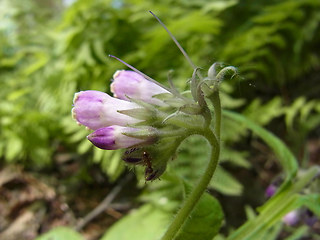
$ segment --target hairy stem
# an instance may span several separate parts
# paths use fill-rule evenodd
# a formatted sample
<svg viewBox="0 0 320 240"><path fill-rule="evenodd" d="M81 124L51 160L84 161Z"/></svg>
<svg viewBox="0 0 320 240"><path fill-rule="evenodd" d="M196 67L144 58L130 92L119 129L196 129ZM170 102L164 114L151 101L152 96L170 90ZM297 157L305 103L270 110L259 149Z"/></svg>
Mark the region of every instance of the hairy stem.
<svg viewBox="0 0 320 240"><path fill-rule="evenodd" d="M219 160L220 148L220 140L221 118L221 106L219 94L219 91L215 91L210 99L214 107L215 114L215 125L214 127L215 133L208 127L204 128L203 130L198 132L198 133L206 138L209 143L211 147L211 153L209 162L205 172L198 183L187 198L178 212L173 221L162 238L161 240L171 240L175 237L198 202L206 189L216 169Z"/></svg>
<svg viewBox="0 0 320 240"><path fill-rule="evenodd" d="M211 101L213 105L215 113L215 119L214 128L216 135L219 141L220 137L221 125L221 104L220 99L219 92L218 90L214 92L209 98Z"/></svg>
<svg viewBox="0 0 320 240"><path fill-rule="evenodd" d="M178 212L173 221L162 238L162 240L173 240L176 235L192 211L202 195L206 189L216 169L218 162L220 150L219 142L213 132L209 128L201 134L208 140L208 141L211 146L211 153L210 160L205 172L196 186L191 193L187 198Z"/></svg>

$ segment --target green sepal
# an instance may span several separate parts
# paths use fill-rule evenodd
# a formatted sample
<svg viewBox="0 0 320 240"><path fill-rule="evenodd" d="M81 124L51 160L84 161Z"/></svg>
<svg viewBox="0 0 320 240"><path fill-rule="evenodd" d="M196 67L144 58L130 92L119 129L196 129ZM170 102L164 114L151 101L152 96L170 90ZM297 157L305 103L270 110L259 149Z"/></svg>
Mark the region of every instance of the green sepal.
<svg viewBox="0 0 320 240"><path fill-rule="evenodd" d="M162 101L167 105L174 108L182 108L186 105L193 105L196 109L196 107L199 108L197 104L192 100L187 98L182 95L179 96L182 98L179 98L171 94L167 93L163 93L155 95L154 94L153 98L156 98Z"/></svg>
<svg viewBox="0 0 320 240"><path fill-rule="evenodd" d="M220 72L223 67L223 63L219 62L216 62L212 64L208 70L208 79L212 80L216 79L216 77L218 73L219 72Z"/></svg>
<svg viewBox="0 0 320 240"><path fill-rule="evenodd" d="M232 66L227 66L229 67L225 67L220 71L219 72L216 76L216 82L220 83L222 81L227 77L230 76L230 79L234 76L238 74L238 72L237 68Z"/></svg>
<svg viewBox="0 0 320 240"><path fill-rule="evenodd" d="M155 98L163 101L171 98L175 98L174 97L171 93L159 93L161 94L157 94L151 97L154 98Z"/></svg>
<svg viewBox="0 0 320 240"><path fill-rule="evenodd" d="M162 139L159 140L158 143L145 147L144 150L148 153L150 164L151 162L152 171L150 172L147 171L148 168L146 166L145 177L147 181L152 181L159 178L164 172L166 169L168 161L174 158L176 154L176 151L181 142L184 138L183 136L181 137L174 137Z"/></svg>
<svg viewBox="0 0 320 240"><path fill-rule="evenodd" d="M123 135L140 139L153 139L151 138L157 139L159 134L157 130L153 128L148 127L146 128L140 128L138 131L126 133L123 133Z"/></svg>
<svg viewBox="0 0 320 240"><path fill-rule="evenodd" d="M194 115L201 114L202 110L199 106L200 105L194 104L186 104L182 106L178 109L182 112L188 114Z"/></svg>
<svg viewBox="0 0 320 240"><path fill-rule="evenodd" d="M137 109L121 110L116 111L120 113L140 120L146 120L151 118L151 113L147 110L143 108L135 108Z"/></svg>
<svg viewBox="0 0 320 240"><path fill-rule="evenodd" d="M168 99L164 100L164 103L170 106L170 107L177 108L178 108L184 105L185 104L187 103L181 99L175 98L170 98L172 99Z"/></svg>
<svg viewBox="0 0 320 240"><path fill-rule="evenodd" d="M176 126L183 127L191 129L202 127L204 123L204 118L200 115L189 115L184 113L179 110L177 110L177 111L169 115L162 120L162 123L171 124ZM183 123L183 125L180 124Z"/></svg>
<svg viewBox="0 0 320 240"><path fill-rule="evenodd" d="M127 96L128 99L133 102L146 109L149 111L153 111L152 112L156 110L154 105L146 102L145 101L132 98L131 98Z"/></svg>
<svg viewBox="0 0 320 240"><path fill-rule="evenodd" d="M201 82L201 91L203 92L204 96L208 97L212 95L214 90L213 86L210 86L210 81L208 80L203 80L205 81Z"/></svg>

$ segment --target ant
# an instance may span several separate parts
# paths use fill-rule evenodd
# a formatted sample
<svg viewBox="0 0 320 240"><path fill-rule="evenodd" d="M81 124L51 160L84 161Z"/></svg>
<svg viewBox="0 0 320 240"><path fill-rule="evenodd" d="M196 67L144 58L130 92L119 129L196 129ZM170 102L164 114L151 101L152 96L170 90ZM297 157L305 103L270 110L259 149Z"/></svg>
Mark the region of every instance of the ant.
<svg viewBox="0 0 320 240"><path fill-rule="evenodd" d="M129 163L136 164L140 164L146 167L145 170L145 179L146 181L155 180L153 179L157 176L157 172L159 171L154 171L153 167L152 166L151 158L150 154L146 151L141 149L142 148L131 148L124 153L123 160Z"/></svg>
<svg viewBox="0 0 320 240"><path fill-rule="evenodd" d="M145 150L143 153L143 159L145 166L146 164L145 175L145 180L148 181L154 180L157 175L158 171L155 171L153 170L151 161L150 156Z"/></svg>

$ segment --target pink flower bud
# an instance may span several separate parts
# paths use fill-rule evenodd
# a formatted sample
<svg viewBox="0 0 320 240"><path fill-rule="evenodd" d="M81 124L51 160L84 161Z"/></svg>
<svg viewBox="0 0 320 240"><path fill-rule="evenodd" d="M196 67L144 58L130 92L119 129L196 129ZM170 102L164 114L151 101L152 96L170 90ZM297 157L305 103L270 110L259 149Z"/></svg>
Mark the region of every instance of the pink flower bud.
<svg viewBox="0 0 320 240"><path fill-rule="evenodd" d="M160 86L146 79L141 75L133 71L126 70L122 70L116 72L113 77L114 81L111 85L111 90L114 94L114 96L120 99L128 100L127 96L130 98L141 100L146 102L160 106L164 104L161 100L152 97L155 95L163 93L170 93Z"/></svg>
<svg viewBox="0 0 320 240"><path fill-rule="evenodd" d="M282 220L286 225L293 226L297 224L299 222L300 218L300 214L298 210L294 210L290 212L285 215L282 219Z"/></svg>
<svg viewBox="0 0 320 240"><path fill-rule="evenodd" d="M138 131L138 129L127 127L123 127L114 125L107 127L101 128L92 133L87 137L96 147L107 150L113 150L123 148L128 148L137 145L145 143L152 142L153 138L147 139L148 138L140 139L126 136L124 134Z"/></svg>
<svg viewBox="0 0 320 240"><path fill-rule="evenodd" d="M132 102L122 100L114 98L103 92L95 91L89 90L91 91L82 91L75 94L73 104L74 102L74 107L72 111L73 118L80 124L84 125L89 128L93 130L114 125L125 126L129 124L134 124L141 121L140 120L118 112L120 110L127 110L141 108L140 106Z"/></svg>

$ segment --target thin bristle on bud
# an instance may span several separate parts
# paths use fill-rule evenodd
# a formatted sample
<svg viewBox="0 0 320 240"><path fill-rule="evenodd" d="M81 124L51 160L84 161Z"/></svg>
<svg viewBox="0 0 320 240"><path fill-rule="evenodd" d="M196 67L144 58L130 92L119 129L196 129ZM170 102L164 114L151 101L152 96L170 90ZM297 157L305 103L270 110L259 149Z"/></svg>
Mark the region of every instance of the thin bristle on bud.
<svg viewBox="0 0 320 240"><path fill-rule="evenodd" d="M197 68L195 64L193 63L191 59L183 48L174 36L161 20L151 11L149 11L156 19L161 25L169 35L179 49L182 53L188 62L195 71ZM202 79L201 73L197 72L198 77L201 79Z"/></svg>

